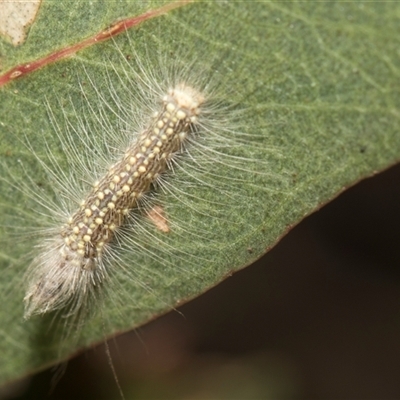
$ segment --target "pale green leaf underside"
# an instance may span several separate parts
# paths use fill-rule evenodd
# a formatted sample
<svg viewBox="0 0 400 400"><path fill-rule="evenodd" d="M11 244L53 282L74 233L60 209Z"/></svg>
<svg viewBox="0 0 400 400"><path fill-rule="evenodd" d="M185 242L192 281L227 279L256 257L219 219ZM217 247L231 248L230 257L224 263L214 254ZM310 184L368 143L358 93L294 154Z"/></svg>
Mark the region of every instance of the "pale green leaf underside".
<svg viewBox="0 0 400 400"><path fill-rule="evenodd" d="M271 172L244 184L243 204L234 204L226 209L226 219L214 224L209 239L200 234L197 244L173 233L166 239L171 247L196 256L186 263L180 258L168 260L177 266L163 270L151 259L139 259L150 272L152 293L129 281L123 283L125 296L121 304L107 303L101 316L85 326L80 344L64 344L64 358L79 347L100 341L104 334L101 319L107 320L107 335L138 326L184 300L195 296L217 283L232 271L242 268L260 256L292 226L321 205L333 198L346 187L369 175L386 168L398 160L400 152L400 93L398 85L400 77L400 5L396 3L321 2L281 3L259 2L202 2L191 4L144 24L129 34L130 42L124 36L81 52L74 58L57 63L3 88L0 94L0 156L6 162L17 185L22 176L16 160L21 159L38 182L46 180L42 172L34 170L35 160L22 144L25 134L34 147L37 137L44 137L51 146L53 133L45 105L45 99L54 104L55 119L62 117L55 101L74 101L80 96L79 81L85 80L84 68L89 76L98 76L96 84L104 87L104 55L113 60L116 43L124 54L129 54L129 46L134 44L136 54L148 56L148 43L156 43L166 54L178 46L187 60L205 60L220 57L219 73L229 91L230 101L247 110L242 123L258 140L257 151L243 147L243 157L257 157ZM0 381L14 379L57 361L58 345L56 338L48 339L49 320L37 318L26 322L22 319L23 307L19 276L26 266L19 258L32 250L29 242L20 243L8 234L7 215L11 212L19 213L21 228L32 221L32 212L24 196L1 181L1 243L8 243L1 246ZM83 2L78 2L73 14L67 8L71 3L45 2L25 44L19 50L2 43L2 56L10 66L33 59L92 34L120 18L138 14L146 9L134 2ZM195 207L204 207L204 220L200 219L195 223L206 227L214 222L206 217L214 212L208 209L214 191L204 188L197 193L202 199ZM170 199L169 219L191 219L191 212ZM220 174L230 173L222 165ZM6 171L1 171L2 177L10 174Z"/></svg>

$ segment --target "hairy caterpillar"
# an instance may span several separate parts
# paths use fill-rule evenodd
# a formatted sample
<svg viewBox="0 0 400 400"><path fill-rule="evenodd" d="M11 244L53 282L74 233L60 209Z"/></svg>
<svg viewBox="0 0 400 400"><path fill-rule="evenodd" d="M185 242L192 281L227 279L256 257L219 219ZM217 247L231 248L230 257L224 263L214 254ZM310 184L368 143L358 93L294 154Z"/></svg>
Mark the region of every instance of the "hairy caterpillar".
<svg viewBox="0 0 400 400"><path fill-rule="evenodd" d="M90 296L95 287L101 285L108 273L103 261L103 254L108 252L115 235L115 231L119 229L139 200L150 189L150 185L165 171L172 162L177 153L182 151L187 138L192 132L196 124L201 105L204 101L203 96L194 89L184 84L178 84L163 97L161 110L157 112L149 125L125 151L123 157L109 169L103 177L93 185L93 189L82 202L80 207L60 230L59 234L49 239L42 245L41 252L31 265L32 277L25 299L26 305L25 318L37 313L41 314L61 308L72 302L74 308L81 308L86 296Z"/></svg>

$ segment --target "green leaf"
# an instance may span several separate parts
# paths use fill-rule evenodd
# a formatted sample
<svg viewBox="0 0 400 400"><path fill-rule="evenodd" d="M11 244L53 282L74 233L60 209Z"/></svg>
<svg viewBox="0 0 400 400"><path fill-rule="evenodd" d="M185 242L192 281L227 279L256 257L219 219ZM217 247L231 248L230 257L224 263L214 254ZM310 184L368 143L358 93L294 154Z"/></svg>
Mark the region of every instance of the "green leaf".
<svg viewBox="0 0 400 400"><path fill-rule="evenodd" d="M0 324L0 378L2 382L17 378L65 359L78 349L101 341L104 337L136 327L205 291L233 272L250 264L278 241L292 226L336 196L345 188L397 162L400 154L400 97L398 86L400 72L399 3L322 2L318 3L200 2L189 4L143 23L129 33L83 50L73 57L50 65L2 87L0 110L1 175L0 224L1 299ZM160 67L154 48L185 66L194 63L216 82L223 104L237 106L239 114L227 114L227 118L240 119L240 127L249 139L235 156L250 162L237 170L227 163L208 164L209 174L203 181L216 184L203 187L194 181L179 188L185 174L178 171L174 182L179 192L159 194L172 228L168 236L153 229L151 238L141 236L142 230L133 238L148 249L132 261L132 276L138 279L121 281L110 301L105 300L100 312L84 325L78 341L72 336L65 339L49 317L23 320L23 274L28 265L36 238L15 235L42 223L42 216L35 211L35 204L26 192L15 189L30 184L20 162L45 195L51 196L51 183L35 157L24 144L27 140L40 158L49 160L43 142L48 144L59 164L69 168L47 110L46 101L60 126L67 120L78 122L89 109L81 99L83 90L91 106L99 105L99 93L110 99L109 85L119 89L121 84L111 66L121 73L121 54L144 60L147 73ZM44 2L26 43L19 48L3 43L1 47L3 69L34 60L62 47L78 42L122 18L137 15L162 3L122 2L81 1L69 11L70 3ZM107 116L112 124L115 118L109 109ZM91 78L98 92L88 83ZM93 116L86 121L95 125ZM101 135L95 127L92 134Z"/></svg>

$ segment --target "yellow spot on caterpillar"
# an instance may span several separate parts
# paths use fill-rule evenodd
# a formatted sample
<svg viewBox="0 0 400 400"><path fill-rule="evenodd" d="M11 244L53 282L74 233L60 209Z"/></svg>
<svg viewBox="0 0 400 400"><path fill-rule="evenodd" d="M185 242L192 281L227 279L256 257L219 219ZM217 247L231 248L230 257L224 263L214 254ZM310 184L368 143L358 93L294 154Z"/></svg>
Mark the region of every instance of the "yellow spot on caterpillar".
<svg viewBox="0 0 400 400"><path fill-rule="evenodd" d="M173 113L175 109L175 105L171 103L168 103L166 107L166 108L169 113Z"/></svg>
<svg viewBox="0 0 400 400"><path fill-rule="evenodd" d="M180 120L182 120L186 118L186 113L184 111L180 110L176 113L176 117Z"/></svg>

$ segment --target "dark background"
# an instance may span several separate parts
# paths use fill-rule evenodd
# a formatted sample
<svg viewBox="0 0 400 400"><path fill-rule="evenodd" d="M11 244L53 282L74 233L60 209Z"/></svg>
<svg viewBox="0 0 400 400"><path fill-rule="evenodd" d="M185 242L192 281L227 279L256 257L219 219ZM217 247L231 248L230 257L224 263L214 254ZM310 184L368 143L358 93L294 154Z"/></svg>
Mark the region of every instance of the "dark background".
<svg viewBox="0 0 400 400"><path fill-rule="evenodd" d="M250 267L236 274L202 296L136 331L123 335L108 343L116 372L127 399L253 399L400 399L400 165L360 183L298 225L270 252ZM104 347L100 346L69 362L66 373L49 396L54 371L47 371L10 386L0 397L11 399L121 399Z"/></svg>

